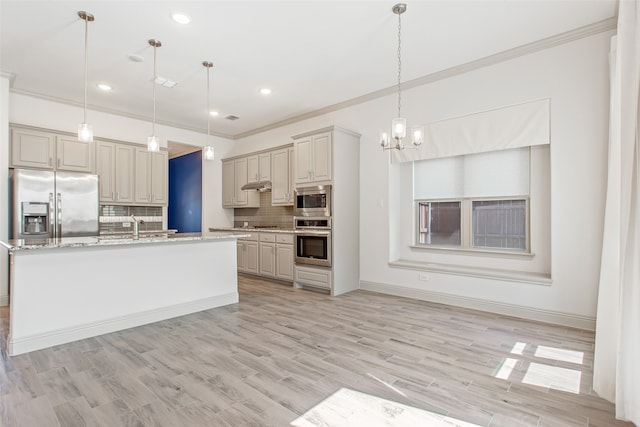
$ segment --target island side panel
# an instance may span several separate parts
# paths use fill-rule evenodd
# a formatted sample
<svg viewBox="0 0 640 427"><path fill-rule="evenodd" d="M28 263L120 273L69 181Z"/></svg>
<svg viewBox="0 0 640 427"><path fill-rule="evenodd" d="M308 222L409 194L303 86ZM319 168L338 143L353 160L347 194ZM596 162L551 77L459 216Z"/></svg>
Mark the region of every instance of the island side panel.
<svg viewBox="0 0 640 427"><path fill-rule="evenodd" d="M153 244L100 246L14 251L11 287L9 353L18 354L182 315L238 302L236 244L235 239Z"/></svg>

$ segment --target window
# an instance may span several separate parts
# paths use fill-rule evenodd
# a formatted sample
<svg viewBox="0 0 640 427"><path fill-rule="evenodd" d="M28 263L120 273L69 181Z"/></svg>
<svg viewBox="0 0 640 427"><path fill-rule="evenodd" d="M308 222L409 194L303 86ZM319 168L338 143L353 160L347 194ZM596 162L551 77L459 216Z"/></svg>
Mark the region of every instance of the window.
<svg viewBox="0 0 640 427"><path fill-rule="evenodd" d="M472 250L492 250L526 252L530 247L528 233L529 208L530 148L524 147L469 155L418 161L414 162L414 200L417 206L417 222L418 226L416 242L418 246L453 248Z"/></svg>
<svg viewBox="0 0 640 427"><path fill-rule="evenodd" d="M526 200L490 200L486 201L472 201L472 246L478 248L492 248L518 250L526 250L526 224L527 212Z"/></svg>
<svg viewBox="0 0 640 427"><path fill-rule="evenodd" d="M419 243L422 244L450 246L460 246L461 242L461 235L460 231L461 219L461 206L460 202L423 202L419 204L420 211L419 215L420 219Z"/></svg>

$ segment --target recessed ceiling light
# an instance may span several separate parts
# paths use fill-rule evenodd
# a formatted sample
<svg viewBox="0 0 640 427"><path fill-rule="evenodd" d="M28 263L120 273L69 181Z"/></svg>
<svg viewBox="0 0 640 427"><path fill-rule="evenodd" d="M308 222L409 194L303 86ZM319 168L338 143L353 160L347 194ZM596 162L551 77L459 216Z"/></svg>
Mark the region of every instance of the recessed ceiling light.
<svg viewBox="0 0 640 427"><path fill-rule="evenodd" d="M133 62L144 62L144 58L140 55L136 54L129 54L127 58Z"/></svg>
<svg viewBox="0 0 640 427"><path fill-rule="evenodd" d="M187 15L182 13L177 12L172 14L172 18L176 23L183 24L187 24L191 22L191 18Z"/></svg>
<svg viewBox="0 0 640 427"><path fill-rule="evenodd" d="M262 88L260 91L260 93L264 95L268 95L272 93L271 89L266 88Z"/></svg>
<svg viewBox="0 0 640 427"><path fill-rule="evenodd" d="M99 83L101 84L97 84L97 86L100 90L105 91L111 91L112 89L113 88L109 85L104 83Z"/></svg>
<svg viewBox="0 0 640 427"><path fill-rule="evenodd" d="M217 111L210 111L210 115L214 117L215 117L219 116L219 112Z"/></svg>

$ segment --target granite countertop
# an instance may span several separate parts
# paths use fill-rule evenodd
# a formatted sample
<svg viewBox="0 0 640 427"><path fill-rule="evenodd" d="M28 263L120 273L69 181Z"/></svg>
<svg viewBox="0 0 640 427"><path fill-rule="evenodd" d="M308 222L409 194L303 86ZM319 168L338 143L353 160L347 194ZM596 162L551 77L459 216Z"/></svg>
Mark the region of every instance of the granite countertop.
<svg viewBox="0 0 640 427"><path fill-rule="evenodd" d="M245 233L260 232L283 233L294 234L294 228L276 228L268 227L262 228L257 226L255 227L216 227L208 228L209 232L218 232L222 231L233 232L241 232Z"/></svg>
<svg viewBox="0 0 640 427"><path fill-rule="evenodd" d="M11 240L5 242L0 240L0 244L11 251L18 251L59 248L109 246L142 244L157 243L165 243L191 241L225 240L249 237L250 233L242 233L216 230L214 232L203 235L200 233L182 233L172 234L165 236L140 237L139 239L134 239L130 237L115 236L89 237L68 237L57 239L41 239L30 241L26 241L21 239Z"/></svg>

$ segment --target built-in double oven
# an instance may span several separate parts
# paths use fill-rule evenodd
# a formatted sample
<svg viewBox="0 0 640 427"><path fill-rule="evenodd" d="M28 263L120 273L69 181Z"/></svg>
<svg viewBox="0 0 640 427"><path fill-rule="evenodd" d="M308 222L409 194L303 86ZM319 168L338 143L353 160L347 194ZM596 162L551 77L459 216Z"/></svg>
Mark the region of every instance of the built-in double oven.
<svg viewBox="0 0 640 427"><path fill-rule="evenodd" d="M296 250L295 257L295 263L327 267L331 267L332 256L331 191L331 186L318 186L312 187L296 188L295 193L295 203L294 210L296 215L294 219L295 243Z"/></svg>

